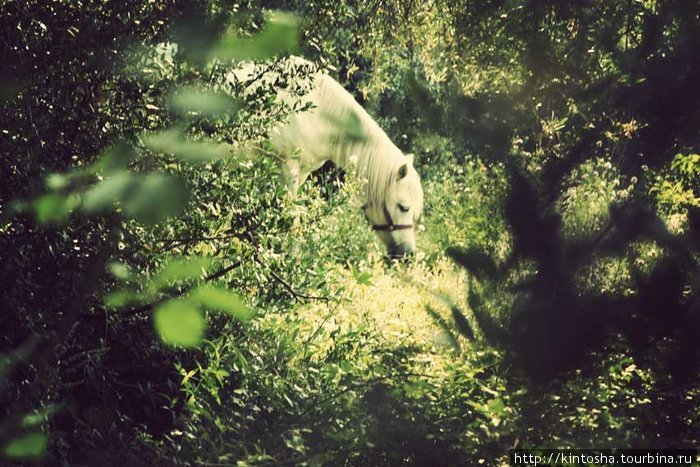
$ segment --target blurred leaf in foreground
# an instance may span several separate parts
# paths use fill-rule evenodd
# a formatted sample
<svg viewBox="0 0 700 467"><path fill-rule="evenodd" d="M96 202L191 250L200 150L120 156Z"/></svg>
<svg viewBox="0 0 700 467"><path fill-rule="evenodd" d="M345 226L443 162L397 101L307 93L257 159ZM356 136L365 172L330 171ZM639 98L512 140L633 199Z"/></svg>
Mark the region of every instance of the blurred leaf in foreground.
<svg viewBox="0 0 700 467"><path fill-rule="evenodd" d="M342 138L347 144L356 143L364 141L367 137L366 133L363 128L360 119L356 115L352 114L345 116L339 116L331 112L324 111L322 115L324 119L338 130L342 134Z"/></svg>
<svg viewBox="0 0 700 467"><path fill-rule="evenodd" d="M461 334L470 340L474 340L475 336L473 331L468 321L462 311L456 306L452 304L451 311L457 328Z"/></svg>
<svg viewBox="0 0 700 467"><path fill-rule="evenodd" d="M83 210L89 214L104 212L113 207L115 203L124 197L127 191L135 183L135 177L130 173L126 171L120 171L99 182L88 190L85 194L83 200Z"/></svg>
<svg viewBox="0 0 700 467"><path fill-rule="evenodd" d="M43 454L47 446L47 436L41 433L30 433L10 441L4 448L4 453L6 457L14 459L39 458Z"/></svg>
<svg viewBox="0 0 700 467"><path fill-rule="evenodd" d="M226 288L207 285L202 285L193 291L190 296L205 308L211 310L222 311L236 318L241 321L247 321L251 316L251 312L247 306L243 303L239 296Z"/></svg>
<svg viewBox="0 0 700 467"><path fill-rule="evenodd" d="M207 141L200 141L196 142L186 140L180 130L176 128L171 129L149 134L144 136L144 144L152 151L161 153L172 154L186 162L199 163L206 163L225 158L231 153L231 145L223 144Z"/></svg>
<svg viewBox="0 0 700 467"><path fill-rule="evenodd" d="M46 187L52 190L58 191L67 188L70 184L70 177L65 174L54 173L47 176L45 181Z"/></svg>
<svg viewBox="0 0 700 467"><path fill-rule="evenodd" d="M203 314L197 309L196 305L189 300L178 299L169 301L157 308L154 312L153 318L156 330L164 342L171 345L187 348L193 348L200 344L203 338L206 327L206 323Z"/></svg>
<svg viewBox="0 0 700 467"><path fill-rule="evenodd" d="M150 284L157 289L178 282L200 277L204 274L211 264L211 259L206 257L197 256L188 258L178 258L170 261L155 275Z"/></svg>
<svg viewBox="0 0 700 467"><path fill-rule="evenodd" d="M64 195L56 193L49 193L34 200L32 204L35 214L37 222L43 225L56 224L60 223L70 214L77 204L77 200L75 196L69 195Z"/></svg>
<svg viewBox="0 0 700 467"><path fill-rule="evenodd" d="M107 268L111 275L118 279L123 280L127 280L131 277L132 273L129 265L118 261L114 261L107 264Z"/></svg>
<svg viewBox="0 0 700 467"><path fill-rule="evenodd" d="M186 204L189 196L189 192L186 184L182 179L168 175L156 174L151 174L136 184L133 191L124 201L124 209L128 216L146 224L153 224L180 213Z"/></svg>
<svg viewBox="0 0 700 467"><path fill-rule="evenodd" d="M35 427L47 422L57 411L61 407L58 405L52 404L25 415L22 418L21 424L22 428L27 429L31 427Z"/></svg>
<svg viewBox="0 0 700 467"><path fill-rule="evenodd" d="M199 89L195 87L187 87L180 90L171 97L171 106L180 113L195 112L199 114L210 116L215 116L230 113L234 113L238 108L238 104L234 99L227 95Z"/></svg>
<svg viewBox="0 0 700 467"><path fill-rule="evenodd" d="M93 164L91 168L93 172L100 172L107 173L117 171L126 170L128 165L135 156L134 148L130 144L123 142L119 142L107 148L101 153Z"/></svg>
<svg viewBox="0 0 700 467"><path fill-rule="evenodd" d="M446 249L446 254L476 277L481 280L487 279L492 280L498 279L499 275L498 268L493 260L486 254L474 248L468 249L464 249L456 247L450 247Z"/></svg>
<svg viewBox="0 0 700 467"><path fill-rule="evenodd" d="M139 301L139 296L135 293L128 290L121 289L109 293L102 299L106 308L111 309L118 309L123 307L131 303Z"/></svg>
<svg viewBox="0 0 700 467"><path fill-rule="evenodd" d="M248 38L232 35L226 37L212 51L211 58L222 60L260 60L270 58L283 53L297 53L299 46L298 19L293 15L282 12L274 12L269 15L268 20L260 33Z"/></svg>
<svg viewBox="0 0 700 467"><path fill-rule="evenodd" d="M429 305L426 305L426 310L429 316L439 325L443 332L443 334L449 344L455 351L459 352L461 349L459 342L453 333L451 327L445 319L435 310Z"/></svg>

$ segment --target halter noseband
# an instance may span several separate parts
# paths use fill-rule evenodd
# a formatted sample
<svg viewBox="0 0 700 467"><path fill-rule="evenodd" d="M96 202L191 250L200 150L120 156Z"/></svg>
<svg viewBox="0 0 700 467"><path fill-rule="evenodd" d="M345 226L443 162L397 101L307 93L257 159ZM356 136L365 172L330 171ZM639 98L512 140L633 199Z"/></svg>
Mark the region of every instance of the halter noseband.
<svg viewBox="0 0 700 467"><path fill-rule="evenodd" d="M413 228L413 224L394 224L390 214L386 205L386 203L383 203L383 212L387 222L385 225L381 225L373 224L371 228L375 231L385 231L392 232L398 230L404 230ZM363 208L367 208L366 204Z"/></svg>

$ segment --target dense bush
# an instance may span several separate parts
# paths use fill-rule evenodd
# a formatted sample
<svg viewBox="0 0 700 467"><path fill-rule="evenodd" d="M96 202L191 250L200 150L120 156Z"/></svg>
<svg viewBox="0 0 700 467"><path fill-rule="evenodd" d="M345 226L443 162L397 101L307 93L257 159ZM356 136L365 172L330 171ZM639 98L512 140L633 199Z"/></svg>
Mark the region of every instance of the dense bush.
<svg viewBox="0 0 700 467"><path fill-rule="evenodd" d="M32 432L50 420L54 434L51 451L56 458L87 459L98 451L107 455L121 443L129 444L134 426L146 422L157 435L172 425L172 413L164 405L161 397L177 393L171 355L155 344L152 331L136 320L105 314L95 293L106 283L105 266L118 246L114 217L74 218L58 229L52 225L75 199L51 197L36 200L37 220L29 212L17 214L17 200L29 201L44 192L44 181L62 183L62 179L46 179L48 174L86 166L113 140L134 135L135 128L149 128L154 117L144 106L144 90L116 73L128 41L153 41L161 37L181 6L173 2L83 6L70 2L5 2L2 6L4 76L2 122L3 131L0 200L3 215L0 240L3 259L3 322L2 349L9 365L3 366L2 411L3 446L21 427ZM30 451L43 445L43 437L28 438Z"/></svg>

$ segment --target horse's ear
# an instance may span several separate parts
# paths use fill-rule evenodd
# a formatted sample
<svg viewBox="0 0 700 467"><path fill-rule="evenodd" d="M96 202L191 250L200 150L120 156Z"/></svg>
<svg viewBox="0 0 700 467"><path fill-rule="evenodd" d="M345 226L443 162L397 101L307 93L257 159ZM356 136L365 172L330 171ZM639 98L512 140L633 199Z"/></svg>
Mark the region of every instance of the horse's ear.
<svg viewBox="0 0 700 467"><path fill-rule="evenodd" d="M407 153L406 156L408 160L408 163L412 165L414 161L414 154L412 153Z"/></svg>
<svg viewBox="0 0 700 467"><path fill-rule="evenodd" d="M408 164L402 164L398 170L398 178L399 180L404 178L407 175L408 171Z"/></svg>

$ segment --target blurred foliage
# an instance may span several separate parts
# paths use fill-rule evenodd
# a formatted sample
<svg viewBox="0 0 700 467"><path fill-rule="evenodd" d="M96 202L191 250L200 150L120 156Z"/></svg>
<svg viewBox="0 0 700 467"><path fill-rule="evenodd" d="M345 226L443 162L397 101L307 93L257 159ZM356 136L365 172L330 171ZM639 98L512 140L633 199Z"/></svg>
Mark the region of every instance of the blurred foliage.
<svg viewBox="0 0 700 467"><path fill-rule="evenodd" d="M700 300L698 296L700 104L700 6L691 0L610 2L599 1L331 0L242 1L10 2L0 4L2 75L0 79L0 279L4 284L0 366L0 450L9 461L39 458L47 464L108 465L203 464L499 465L513 446L601 447L691 446L698 438ZM426 215L417 229L421 253L409 264L386 263L354 200L360 185L343 179L336 169L323 170L291 201L278 178L279 169L267 143L267 133L291 113L307 108L275 99L280 90L301 97L315 68L273 57L299 51L341 82L372 114L402 150L415 153L426 194ZM239 60L258 60L250 79L233 83L226 76ZM265 71L274 71L276 80L261 79ZM452 268L445 255L465 268Z"/></svg>

